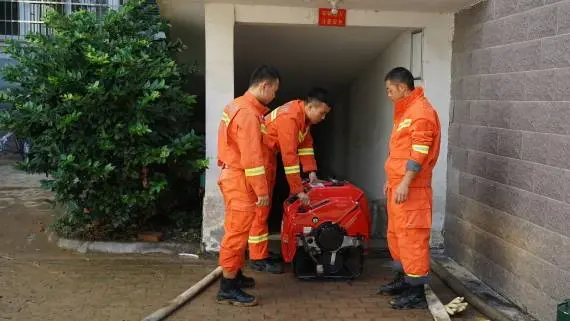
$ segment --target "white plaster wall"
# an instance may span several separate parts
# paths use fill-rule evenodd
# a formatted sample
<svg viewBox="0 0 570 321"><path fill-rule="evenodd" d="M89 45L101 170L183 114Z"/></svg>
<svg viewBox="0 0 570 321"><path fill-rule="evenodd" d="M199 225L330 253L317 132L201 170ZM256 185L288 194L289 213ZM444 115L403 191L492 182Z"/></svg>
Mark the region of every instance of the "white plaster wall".
<svg viewBox="0 0 570 321"><path fill-rule="evenodd" d="M212 161L206 180L206 197L204 203L203 241L207 250L218 250L223 228L223 203L217 189L216 181L218 173L215 162L217 127L220 114L224 105L233 98L233 28L234 22L250 23L317 24L316 10L310 8L220 4L206 4L205 10L206 22L206 101L207 155ZM424 82L426 94L438 111L442 125L442 142L440 159L435 170L434 187L435 206L432 246L442 247L441 231L445 205L447 153L447 142L450 104L451 66L452 14L408 12L386 12L370 10L348 10L347 25L352 26L424 28L424 53L423 58ZM374 167L373 171L378 179L363 185L366 191L373 196L381 193L383 161L388 135L383 143L379 138L387 130L388 119L384 118L386 111L378 106L376 116L381 119L378 123L371 122L372 117L366 117L367 124L372 126L370 130L356 132L344 143L352 144L361 137L371 143L366 149L377 151L368 167ZM368 95L363 95L361 99L366 102L373 101L382 101L384 86L378 86L378 91L369 90ZM351 92L354 96L359 91L365 91L365 85L359 85ZM369 157L361 145L357 150L361 156ZM397 50L393 50L392 59L397 60ZM354 106L350 106L348 114L354 114ZM342 148L333 149L333 154L338 154ZM380 74L374 77L380 79L384 76ZM337 167L343 162L337 162L333 167ZM371 134L376 140L365 136ZM356 173L361 176L367 173Z"/></svg>
<svg viewBox="0 0 570 321"><path fill-rule="evenodd" d="M386 95L383 78L390 69L399 66L410 68L411 50L411 32L404 32L384 51L373 65L358 79L353 83L350 90L349 108L355 112L350 113L346 169L348 177L365 191L371 200L384 200L383 187L385 180L383 165L388 154L388 142L393 120L393 105ZM431 246L440 249L443 245L442 229L445 211L447 154L448 129L450 104L450 93L451 29L441 26L424 27L423 80L416 83L417 86L424 86L426 95L438 112L442 126L442 134L441 151L437 166L434 170L433 188L434 192L434 207ZM381 226L379 232L385 233L386 226ZM382 218L383 214L380 209L380 222L385 222ZM451 16L447 21L451 24Z"/></svg>
<svg viewBox="0 0 570 321"><path fill-rule="evenodd" d="M393 105L386 95L383 78L390 69L399 66L410 68L411 50L411 33L405 31L381 55L371 68L352 84L350 94L350 109L360 111L350 114L347 156L349 155L346 163L348 176L357 184L363 188L371 200L385 200L382 190L385 179L383 165L388 153L387 144L393 122ZM425 27L424 48L424 80L416 84L425 88L426 95L438 112L442 126L441 154L434 172L433 186L434 192L434 207L431 246L440 249L443 245L442 229L445 210L447 153L447 144L450 102L450 32L443 29ZM385 233L386 226L381 226L379 232ZM380 222L386 222L381 219L384 214L380 210Z"/></svg>
<svg viewBox="0 0 570 321"><path fill-rule="evenodd" d="M451 44L453 36L453 15L448 15L438 23L424 30L423 84L417 84L424 86L426 95L438 113L441 125L441 143L440 154L437 165L434 170L434 176L432 181L434 200L433 219L431 245L436 248L443 249L443 225L445 213L447 182L447 171L448 135L451 100L451 63L452 49Z"/></svg>
<svg viewBox="0 0 570 321"><path fill-rule="evenodd" d="M234 6L230 4L208 3L205 7L205 47L206 57L205 61L206 83L206 156L209 161L209 167L206 173L203 215L202 241L206 251L218 251L223 232L224 205L222 197L217 185L217 181L220 171L217 165L217 135L218 127L224 107L234 98L234 82L233 78L234 70L233 44L234 32Z"/></svg>
<svg viewBox="0 0 570 321"><path fill-rule="evenodd" d="M397 66L409 68L411 48L410 44L411 38L411 32L403 32L374 62L363 71L362 75L350 85L349 107L353 112L348 115L348 141L346 169L350 179L365 191L370 200L383 199L383 187L385 180L384 163L388 154L388 139L393 125L393 106L385 91L384 78L387 72Z"/></svg>

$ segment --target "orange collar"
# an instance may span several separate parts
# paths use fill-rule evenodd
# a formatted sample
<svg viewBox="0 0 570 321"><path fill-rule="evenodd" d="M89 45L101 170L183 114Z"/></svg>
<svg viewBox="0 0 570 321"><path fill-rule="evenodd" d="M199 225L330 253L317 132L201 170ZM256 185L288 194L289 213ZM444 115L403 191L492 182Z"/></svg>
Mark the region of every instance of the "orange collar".
<svg viewBox="0 0 570 321"><path fill-rule="evenodd" d="M264 105L260 102L259 102L255 96L248 91L246 91L246 92L243 96L251 105L255 110L257 112L261 115L265 115L269 110L269 108Z"/></svg>
<svg viewBox="0 0 570 321"><path fill-rule="evenodd" d="M403 110L407 108L412 102L419 98L425 97L424 96L424 92L423 88L419 87L416 87L408 96L396 101L395 106L396 110Z"/></svg>
<svg viewBox="0 0 570 321"><path fill-rule="evenodd" d="M304 105L305 107L305 102L302 100L294 100L293 103L293 107L295 112L298 113L301 118L304 119L306 124L308 124L308 120L306 117L305 110Z"/></svg>

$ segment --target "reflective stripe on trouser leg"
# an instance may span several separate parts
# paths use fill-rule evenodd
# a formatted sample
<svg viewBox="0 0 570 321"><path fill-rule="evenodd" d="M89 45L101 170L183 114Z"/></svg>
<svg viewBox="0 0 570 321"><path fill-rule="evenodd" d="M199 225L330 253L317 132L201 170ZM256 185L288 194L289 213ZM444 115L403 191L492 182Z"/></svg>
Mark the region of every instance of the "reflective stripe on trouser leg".
<svg viewBox="0 0 570 321"><path fill-rule="evenodd" d="M413 286L417 285L428 284L430 280L430 276L429 274L424 276L412 275L406 274L405 277L405 282Z"/></svg>
<svg viewBox="0 0 570 321"><path fill-rule="evenodd" d="M396 231L397 224L396 223L396 212L394 212L392 201L393 197L393 189L388 189L386 202L387 206L388 227L387 230L387 239L389 251L393 261L392 266L396 272L403 272L403 270L400 262L400 258L398 242Z"/></svg>
<svg viewBox="0 0 570 321"><path fill-rule="evenodd" d="M268 243L269 239L268 223L268 219L270 212L271 207L270 206L266 207L260 207L256 209L256 215L249 233L248 243L249 253L249 258L252 260L258 260L265 259L269 257Z"/></svg>
<svg viewBox="0 0 570 321"><path fill-rule="evenodd" d="M269 235L268 220L271 210L271 200L274 188L276 167L276 156L268 149L267 149L264 156L267 160L266 169L266 176L269 190L270 200L269 206L265 207L257 207L255 213L255 217L250 230L248 241L249 259L254 260L259 260L269 258L269 250L268 246L269 240Z"/></svg>
<svg viewBox="0 0 570 321"><path fill-rule="evenodd" d="M410 188L408 194L408 198L402 205L398 206L398 210L402 216L401 223L397 225L398 243L400 253L400 257L406 278L406 282L413 285L426 284L429 280L430 257L429 246L429 242L431 233L432 211L432 192L430 187L422 188Z"/></svg>
<svg viewBox="0 0 570 321"><path fill-rule="evenodd" d="M413 285L425 284L429 282L430 258L430 249L429 244L431 229L425 228L407 228L403 230L404 236L404 240L399 241L402 263L405 274L406 282Z"/></svg>
<svg viewBox="0 0 570 321"><path fill-rule="evenodd" d="M235 273L244 266L248 237L251 226L255 217L255 211L257 198L254 192L250 190L244 190L246 180L244 171L240 170L225 169L220 173L219 186L224 198L225 206L224 229L224 233L220 248L219 259L219 264L224 270L224 272Z"/></svg>
<svg viewBox="0 0 570 321"><path fill-rule="evenodd" d="M225 231L221 245L219 256L219 265L225 270L231 273L235 273L244 266L245 258L245 253L247 246L249 232L255 216L253 212L249 211L241 211L229 209L226 209L224 228Z"/></svg>

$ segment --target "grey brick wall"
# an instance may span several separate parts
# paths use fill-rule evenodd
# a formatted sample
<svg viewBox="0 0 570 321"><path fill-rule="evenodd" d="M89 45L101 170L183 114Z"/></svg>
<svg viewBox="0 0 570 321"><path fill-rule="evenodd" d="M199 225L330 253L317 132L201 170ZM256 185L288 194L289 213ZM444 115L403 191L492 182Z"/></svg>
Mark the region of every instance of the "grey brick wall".
<svg viewBox="0 0 570 321"><path fill-rule="evenodd" d="M570 1L540 0L489 0L456 14L453 47L452 92L452 122L450 128L447 206L445 226L445 246L449 255L494 288L524 308L539 320L554 321L557 302L570 297Z"/></svg>

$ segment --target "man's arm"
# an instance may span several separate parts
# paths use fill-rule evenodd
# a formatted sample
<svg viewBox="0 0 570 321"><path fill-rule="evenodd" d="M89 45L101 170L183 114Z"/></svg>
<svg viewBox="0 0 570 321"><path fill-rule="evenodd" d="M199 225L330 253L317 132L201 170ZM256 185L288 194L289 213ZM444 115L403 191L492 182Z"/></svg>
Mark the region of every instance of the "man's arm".
<svg viewBox="0 0 570 321"><path fill-rule="evenodd" d="M304 191L300 174L300 164L298 152L298 145L299 147L298 138L299 128L294 118L284 117L277 121L280 121L277 125L279 145L282 159L286 176L290 189L290 194L298 194Z"/></svg>
<svg viewBox="0 0 570 321"><path fill-rule="evenodd" d="M426 160L434 137L434 124L430 121L424 118L418 118L412 122L410 128L412 139L412 147L410 159L407 161L406 172L400 184L396 190L395 196L397 204L404 202L407 198L409 187L415 176L420 171Z"/></svg>
<svg viewBox="0 0 570 321"><path fill-rule="evenodd" d="M315 158L315 154L313 144L313 139L310 131L309 131L303 142L299 145L298 149L298 153L303 170L303 172L307 173L312 172L317 172L317 166Z"/></svg>
<svg viewBox="0 0 570 321"><path fill-rule="evenodd" d="M237 135L237 141L241 155L241 164L244 168L246 179L246 183L250 185L258 197L269 196L265 168L265 161L263 151L264 146L262 140L260 121L256 115L250 112L244 111L240 111L235 117L233 121L238 124Z"/></svg>

